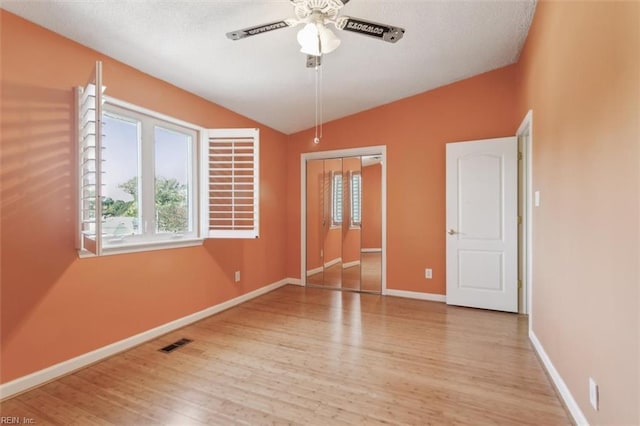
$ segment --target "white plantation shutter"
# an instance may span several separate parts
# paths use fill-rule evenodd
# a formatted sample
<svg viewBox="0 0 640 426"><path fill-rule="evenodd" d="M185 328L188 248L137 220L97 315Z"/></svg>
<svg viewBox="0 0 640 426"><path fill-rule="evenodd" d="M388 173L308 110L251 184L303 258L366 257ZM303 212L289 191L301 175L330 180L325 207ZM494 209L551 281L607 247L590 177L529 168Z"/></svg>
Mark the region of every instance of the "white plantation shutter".
<svg viewBox="0 0 640 426"><path fill-rule="evenodd" d="M351 190L351 226L361 226L361 172L351 172L350 178Z"/></svg>
<svg viewBox="0 0 640 426"><path fill-rule="evenodd" d="M213 238L258 238L259 234L259 129L210 129L206 138L203 158L205 162L203 169L206 173L203 188L207 189L204 200L208 200L208 206L203 222L206 226L205 236Z"/></svg>
<svg viewBox="0 0 640 426"><path fill-rule="evenodd" d="M101 255L102 231L102 207L101 203L102 183L102 111L104 87L102 85L102 71L101 62L98 61L92 76L86 86L76 88L77 112L77 129L79 176L79 231L78 240L79 249L88 251L97 255Z"/></svg>
<svg viewBox="0 0 640 426"><path fill-rule="evenodd" d="M343 187L342 172L332 172L332 226L338 226L342 224L343 218Z"/></svg>

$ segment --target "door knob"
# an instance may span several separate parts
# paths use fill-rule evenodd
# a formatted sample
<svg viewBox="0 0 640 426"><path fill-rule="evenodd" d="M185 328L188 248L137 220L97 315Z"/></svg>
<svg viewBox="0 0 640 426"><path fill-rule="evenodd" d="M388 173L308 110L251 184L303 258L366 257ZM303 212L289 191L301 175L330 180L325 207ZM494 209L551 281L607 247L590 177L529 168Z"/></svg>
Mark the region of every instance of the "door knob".
<svg viewBox="0 0 640 426"><path fill-rule="evenodd" d="M454 229L450 229L446 232L450 235L455 235L457 233Z"/></svg>

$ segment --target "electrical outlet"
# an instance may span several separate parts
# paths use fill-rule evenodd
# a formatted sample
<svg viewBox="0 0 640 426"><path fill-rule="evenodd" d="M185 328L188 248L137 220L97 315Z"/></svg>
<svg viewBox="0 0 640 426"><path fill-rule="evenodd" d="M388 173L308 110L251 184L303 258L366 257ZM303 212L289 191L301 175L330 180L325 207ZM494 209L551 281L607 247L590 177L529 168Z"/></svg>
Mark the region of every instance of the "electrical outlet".
<svg viewBox="0 0 640 426"><path fill-rule="evenodd" d="M590 377L589 380L589 396L590 402L594 410L598 411L599 397L598 386L594 379Z"/></svg>
<svg viewBox="0 0 640 426"><path fill-rule="evenodd" d="M240 271L236 271L235 274L235 282L239 282L240 280Z"/></svg>
<svg viewBox="0 0 640 426"><path fill-rule="evenodd" d="M432 279L432 269L430 268L426 268L425 271L425 278L428 279Z"/></svg>

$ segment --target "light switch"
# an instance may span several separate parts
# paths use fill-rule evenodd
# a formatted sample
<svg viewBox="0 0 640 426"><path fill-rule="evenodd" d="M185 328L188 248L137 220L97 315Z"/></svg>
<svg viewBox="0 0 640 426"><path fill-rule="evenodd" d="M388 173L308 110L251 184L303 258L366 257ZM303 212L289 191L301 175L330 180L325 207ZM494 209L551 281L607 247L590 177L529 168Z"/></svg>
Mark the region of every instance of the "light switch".
<svg viewBox="0 0 640 426"><path fill-rule="evenodd" d="M534 203L535 207L539 207L540 205L540 191L535 191L534 194Z"/></svg>

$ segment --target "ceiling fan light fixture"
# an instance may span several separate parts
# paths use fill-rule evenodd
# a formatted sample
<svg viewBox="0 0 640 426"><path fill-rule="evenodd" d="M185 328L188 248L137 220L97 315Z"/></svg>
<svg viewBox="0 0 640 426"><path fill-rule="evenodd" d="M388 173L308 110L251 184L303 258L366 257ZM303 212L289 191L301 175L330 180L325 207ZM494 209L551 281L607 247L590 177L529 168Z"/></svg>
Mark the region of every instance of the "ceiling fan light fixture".
<svg viewBox="0 0 640 426"><path fill-rule="evenodd" d="M340 45L341 41L331 30L324 26L318 26L319 35L320 39L320 43L323 54L327 54L332 52Z"/></svg>
<svg viewBox="0 0 640 426"><path fill-rule="evenodd" d="M341 41L334 33L323 25L318 23L308 23L298 32L297 39L301 47L301 52L309 55L318 56L332 52L340 45Z"/></svg>
<svg viewBox="0 0 640 426"><path fill-rule="evenodd" d="M308 23L297 33L297 40L301 47L301 52L308 55L319 56L321 55L320 49L319 36L319 31L317 25L314 23Z"/></svg>

